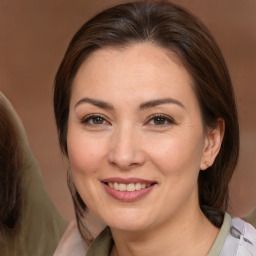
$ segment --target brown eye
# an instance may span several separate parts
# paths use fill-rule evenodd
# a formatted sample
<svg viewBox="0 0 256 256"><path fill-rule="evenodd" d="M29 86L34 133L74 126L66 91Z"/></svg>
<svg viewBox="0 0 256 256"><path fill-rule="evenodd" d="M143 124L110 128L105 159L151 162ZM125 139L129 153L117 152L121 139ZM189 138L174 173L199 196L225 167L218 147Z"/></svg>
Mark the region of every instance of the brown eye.
<svg viewBox="0 0 256 256"><path fill-rule="evenodd" d="M93 117L92 119L91 117L93 124L103 124L104 123L104 119L101 117Z"/></svg>
<svg viewBox="0 0 256 256"><path fill-rule="evenodd" d="M148 122L149 125L153 126L162 127L166 127L164 126L175 124L175 121L170 117L168 117L164 115L154 115L156 116L151 116Z"/></svg>
<svg viewBox="0 0 256 256"><path fill-rule="evenodd" d="M153 119L155 125L162 125L166 124L166 119L162 117L157 117Z"/></svg>
<svg viewBox="0 0 256 256"><path fill-rule="evenodd" d="M89 126L98 125L102 125L107 123L107 121L101 116L95 115L91 115L89 116L88 116L82 119L82 123L86 125L91 125Z"/></svg>

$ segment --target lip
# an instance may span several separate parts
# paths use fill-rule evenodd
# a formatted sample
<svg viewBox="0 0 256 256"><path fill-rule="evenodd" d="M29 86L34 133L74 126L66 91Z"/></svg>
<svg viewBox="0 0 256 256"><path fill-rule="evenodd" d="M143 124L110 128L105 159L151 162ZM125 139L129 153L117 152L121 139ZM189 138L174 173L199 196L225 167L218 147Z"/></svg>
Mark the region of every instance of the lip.
<svg viewBox="0 0 256 256"><path fill-rule="evenodd" d="M112 197L120 201L126 202L130 202L138 200L144 197L149 193L150 193L157 183L154 181L136 178L127 178L127 179L116 177L112 177L114 178L108 178L101 181L106 192ZM115 182L125 184L136 183L140 183L151 184L151 186L138 190L132 191L119 191L112 188L107 185L108 182L114 183Z"/></svg>

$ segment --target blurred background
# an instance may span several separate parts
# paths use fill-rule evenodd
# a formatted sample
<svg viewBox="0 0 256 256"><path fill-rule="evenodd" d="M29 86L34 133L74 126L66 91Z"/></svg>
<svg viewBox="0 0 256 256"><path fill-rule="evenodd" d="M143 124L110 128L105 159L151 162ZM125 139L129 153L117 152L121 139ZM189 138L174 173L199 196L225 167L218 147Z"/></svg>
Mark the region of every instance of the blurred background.
<svg viewBox="0 0 256 256"><path fill-rule="evenodd" d="M70 40L78 28L95 13L107 7L125 1L115 0L75 0L71 1L65 0L0 0L0 90L9 98L23 121L32 150L40 165L46 187L55 204L61 213L68 219L74 218L73 207L66 183L67 161L61 155L58 144L52 106L53 82L55 74ZM239 112L241 135L241 151L239 163L231 185L231 212L239 216L243 215L256 205L256 90L256 0L250 0L182 0L173 1L187 8L199 17L207 26L215 37L222 50L230 71L236 94Z"/></svg>

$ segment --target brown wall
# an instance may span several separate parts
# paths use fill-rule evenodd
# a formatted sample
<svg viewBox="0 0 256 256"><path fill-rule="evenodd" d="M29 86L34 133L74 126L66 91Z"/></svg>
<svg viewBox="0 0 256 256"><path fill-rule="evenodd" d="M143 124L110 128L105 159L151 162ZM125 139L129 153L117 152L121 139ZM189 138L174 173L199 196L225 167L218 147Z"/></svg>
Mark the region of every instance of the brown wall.
<svg viewBox="0 0 256 256"><path fill-rule="evenodd" d="M123 1L105 0L88 1L84 0L62 1L47 0L43 1L25 0L0 0L0 89L12 102L22 119L28 134L29 140L34 153L40 164L44 181L49 192L60 211L69 219L73 217L73 212L70 197L66 185L66 174L67 164L61 157L58 147L52 107L52 88L54 76L68 43L73 34L84 21L97 11L105 7ZM239 164L231 186L233 211L239 215L243 214L256 204L256 112L256 0L217 0L213 1L207 0L181 0L176 2L188 8L203 20L215 36L223 52L228 64L234 84L239 109L241 132L241 154Z"/></svg>

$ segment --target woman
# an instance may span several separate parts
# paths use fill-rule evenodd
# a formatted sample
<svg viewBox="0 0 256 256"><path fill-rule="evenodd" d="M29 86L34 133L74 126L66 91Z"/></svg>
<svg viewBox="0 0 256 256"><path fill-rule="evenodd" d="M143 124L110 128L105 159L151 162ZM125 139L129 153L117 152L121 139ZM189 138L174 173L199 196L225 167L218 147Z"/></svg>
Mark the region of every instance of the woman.
<svg viewBox="0 0 256 256"><path fill-rule="evenodd" d="M67 226L66 221L58 212L55 207L45 189L37 162L31 152L23 126L12 105L0 91L0 199L0 255L3 256L17 255L22 256L49 256L53 255L59 241Z"/></svg>
<svg viewBox="0 0 256 256"><path fill-rule="evenodd" d="M55 114L61 149L70 161L69 184L74 203L79 232L89 248L86 255L236 255L238 249L242 255L255 255L255 231L253 227L239 219L233 219L225 212L228 206L228 185L237 162L239 147L239 132L236 107L231 81L222 55L214 40L202 23L184 9L168 2L149 1L129 3L117 6L102 12L83 25L72 40L57 73L55 83L54 102ZM93 239L84 223L87 209L108 226L97 238ZM67 244L78 240L72 231L65 238ZM81 250L76 255L85 254Z"/></svg>

